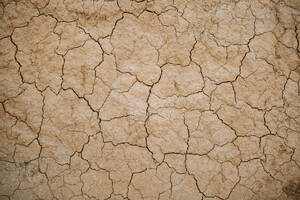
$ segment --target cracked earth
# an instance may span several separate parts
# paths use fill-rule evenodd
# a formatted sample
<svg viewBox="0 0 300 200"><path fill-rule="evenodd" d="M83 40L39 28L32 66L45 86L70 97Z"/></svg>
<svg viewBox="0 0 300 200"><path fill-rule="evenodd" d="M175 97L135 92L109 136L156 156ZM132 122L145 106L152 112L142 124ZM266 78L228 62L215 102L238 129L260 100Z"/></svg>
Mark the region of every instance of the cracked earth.
<svg viewBox="0 0 300 200"><path fill-rule="evenodd" d="M99 199L122 200L145 200L162 199L191 200L300 200L300 0L90 0L0 0L0 200L66 199L77 200Z"/></svg>

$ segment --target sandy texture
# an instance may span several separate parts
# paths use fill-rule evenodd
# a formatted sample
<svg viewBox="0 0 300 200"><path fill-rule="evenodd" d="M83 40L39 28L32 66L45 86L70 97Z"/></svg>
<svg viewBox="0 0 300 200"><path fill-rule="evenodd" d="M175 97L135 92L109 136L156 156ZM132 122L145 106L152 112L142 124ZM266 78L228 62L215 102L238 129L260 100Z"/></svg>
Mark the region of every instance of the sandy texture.
<svg viewBox="0 0 300 200"><path fill-rule="evenodd" d="M0 200L86 200L90 199L109 200L167 200L300 200L300 0L14 0L0 0Z"/></svg>

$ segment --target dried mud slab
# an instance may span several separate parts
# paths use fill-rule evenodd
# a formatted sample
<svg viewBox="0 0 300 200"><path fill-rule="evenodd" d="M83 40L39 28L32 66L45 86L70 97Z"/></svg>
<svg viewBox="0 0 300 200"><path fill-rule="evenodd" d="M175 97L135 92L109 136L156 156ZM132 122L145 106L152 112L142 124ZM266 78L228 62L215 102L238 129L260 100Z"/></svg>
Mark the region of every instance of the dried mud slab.
<svg viewBox="0 0 300 200"><path fill-rule="evenodd" d="M156 199L227 200L300 200L300 0L93 0L0 0L0 200L30 199L111 200L152 200Z"/></svg>

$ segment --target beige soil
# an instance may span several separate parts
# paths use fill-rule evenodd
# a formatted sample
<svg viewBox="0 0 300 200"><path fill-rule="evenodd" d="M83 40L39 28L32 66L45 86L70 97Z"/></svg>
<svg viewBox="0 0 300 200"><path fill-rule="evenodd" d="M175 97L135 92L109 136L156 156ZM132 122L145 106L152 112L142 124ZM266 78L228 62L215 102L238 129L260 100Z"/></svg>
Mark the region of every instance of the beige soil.
<svg viewBox="0 0 300 200"><path fill-rule="evenodd" d="M154 200L158 199L195 200L300 200L300 0L294 0L0 0L0 200L34 200L41 199L74 200L103 199Z"/></svg>

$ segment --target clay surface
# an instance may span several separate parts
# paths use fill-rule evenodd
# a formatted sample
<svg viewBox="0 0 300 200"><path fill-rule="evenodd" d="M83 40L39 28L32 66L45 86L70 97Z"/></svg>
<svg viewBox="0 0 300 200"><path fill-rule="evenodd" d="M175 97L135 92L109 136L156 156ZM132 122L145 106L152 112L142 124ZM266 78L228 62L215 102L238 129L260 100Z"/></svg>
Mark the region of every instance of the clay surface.
<svg viewBox="0 0 300 200"><path fill-rule="evenodd" d="M7 200L120 200L124 199L133 200L300 200L300 0L294 0L0 0L0 200Z"/></svg>

